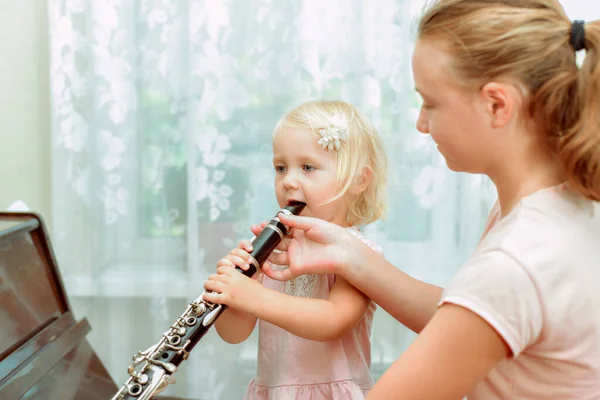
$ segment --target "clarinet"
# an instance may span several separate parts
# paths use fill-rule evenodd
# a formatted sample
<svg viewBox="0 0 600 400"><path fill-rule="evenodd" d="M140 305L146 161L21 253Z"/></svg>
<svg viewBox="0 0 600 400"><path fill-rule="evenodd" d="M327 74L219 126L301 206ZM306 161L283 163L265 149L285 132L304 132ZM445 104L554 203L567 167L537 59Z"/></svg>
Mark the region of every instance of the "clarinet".
<svg viewBox="0 0 600 400"><path fill-rule="evenodd" d="M190 303L185 311L171 326L163 335L159 342L144 351L139 351L133 358L133 362L128 369L129 378L111 400L149 400L166 389L169 384L175 383L173 376L181 363L187 359L195 346L207 332L219 316L228 308L226 305L216 304L204 300L201 294L196 300ZM300 202L293 202L279 211L269 222L257 237L252 238L253 250L250 254L250 268L245 271L236 266L238 271L249 277L254 275L288 232L288 228L279 221L278 214L298 215L307 204Z"/></svg>

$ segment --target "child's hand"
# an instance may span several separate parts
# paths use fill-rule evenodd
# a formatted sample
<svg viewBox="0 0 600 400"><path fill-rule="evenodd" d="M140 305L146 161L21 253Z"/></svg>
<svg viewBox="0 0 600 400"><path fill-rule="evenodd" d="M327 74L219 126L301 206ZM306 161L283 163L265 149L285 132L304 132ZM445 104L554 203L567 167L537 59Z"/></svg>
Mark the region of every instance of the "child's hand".
<svg viewBox="0 0 600 400"><path fill-rule="evenodd" d="M263 287L259 282L242 274L242 273L236 270L234 266L226 265L222 265L217 268L217 273L210 275L203 287L208 291L212 291L203 293L203 299L213 303L224 304L233 309L244 312L249 312L249 308L254 302L259 292Z"/></svg>
<svg viewBox="0 0 600 400"><path fill-rule="evenodd" d="M249 240L242 240L236 249L231 250L229 254L217 262L217 268L223 266L227 266L235 268L237 266L243 270L247 270L250 266L250 255L249 253L253 250L253 246ZM259 273L255 273L253 277L258 277Z"/></svg>
<svg viewBox="0 0 600 400"><path fill-rule="evenodd" d="M244 311L244 304L249 304L256 291L263 287L255 280L247 277L234 268L238 267L246 271L250 266L250 253L254 248L249 240L242 240L236 249L231 250L229 254L217 262L217 273L210 276L204 285L205 290L213 292L205 292L202 297L206 300L214 303L225 304L234 309L240 311ZM260 275L258 270L252 278L256 278Z"/></svg>

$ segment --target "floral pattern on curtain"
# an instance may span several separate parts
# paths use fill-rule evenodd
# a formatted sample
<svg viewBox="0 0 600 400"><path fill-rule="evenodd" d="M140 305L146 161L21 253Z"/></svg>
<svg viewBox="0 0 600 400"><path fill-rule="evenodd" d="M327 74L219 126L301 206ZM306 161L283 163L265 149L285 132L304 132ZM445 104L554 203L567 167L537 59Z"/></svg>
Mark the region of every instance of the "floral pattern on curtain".
<svg viewBox="0 0 600 400"><path fill-rule="evenodd" d="M49 0L53 135L53 242L64 279L78 318L86 316L92 325L91 342L119 386L125 381L132 355L156 343L162 334L202 290L202 284L215 265L240 239L250 237L249 225L271 217L278 208L274 197L271 158L271 132L278 119L293 106L310 99L339 98L355 104L373 120L385 141L390 163L390 211L386 219L364 228L366 235L382 245L387 258L404 271L434 284L444 284L476 244L495 194L487 179L450 172L429 137L418 133L415 128L420 101L414 92L410 64L415 19L423 0L285 0ZM256 356L256 332L244 344L227 345L211 330L176 374L177 383L165 393L195 399L240 399L254 372ZM376 379L415 337L383 311L377 310L373 335L373 374Z"/></svg>

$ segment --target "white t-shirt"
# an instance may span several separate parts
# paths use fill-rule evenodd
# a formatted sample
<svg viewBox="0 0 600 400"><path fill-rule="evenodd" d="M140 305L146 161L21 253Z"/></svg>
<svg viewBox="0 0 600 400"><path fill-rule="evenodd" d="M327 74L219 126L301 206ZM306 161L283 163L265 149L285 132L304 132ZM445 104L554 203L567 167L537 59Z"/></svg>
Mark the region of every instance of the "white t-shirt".
<svg viewBox="0 0 600 400"><path fill-rule="evenodd" d="M600 399L600 204L585 200L569 191L564 184L539 191L525 198L504 218L498 219L499 210L497 206L492 210L487 233L466 265L462 267L444 291L440 304L451 303L465 307L486 320L503 338L513 352L513 356L500 362L491 372L469 395L468 400L518 399Z"/></svg>

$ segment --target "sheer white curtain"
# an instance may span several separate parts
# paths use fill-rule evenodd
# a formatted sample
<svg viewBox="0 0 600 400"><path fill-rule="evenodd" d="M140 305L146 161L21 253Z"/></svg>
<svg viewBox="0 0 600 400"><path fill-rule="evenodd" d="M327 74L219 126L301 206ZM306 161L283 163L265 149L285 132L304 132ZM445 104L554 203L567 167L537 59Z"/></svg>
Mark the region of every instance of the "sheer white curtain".
<svg viewBox="0 0 600 400"><path fill-rule="evenodd" d="M371 117L384 138L390 161L390 212L388 218L366 228L366 234L383 246L387 258L404 271L434 284L444 284L474 247L495 192L484 178L450 173L429 138L414 130L420 102L413 91L410 63L414 19L422 5L423 0L279 0L50 0L53 125L53 240L68 291L79 317L87 316L92 324L91 342L117 383L125 381L132 354L153 344L199 293L215 262L240 240L249 237L249 225L271 217L277 209L272 186L271 131L278 118L294 105L312 98L339 98L353 103ZM212 330L176 375L177 382L166 393L197 399L239 399L255 370L256 336L237 346L223 344ZM373 338L373 374L377 378L414 338L382 310L377 312Z"/></svg>

